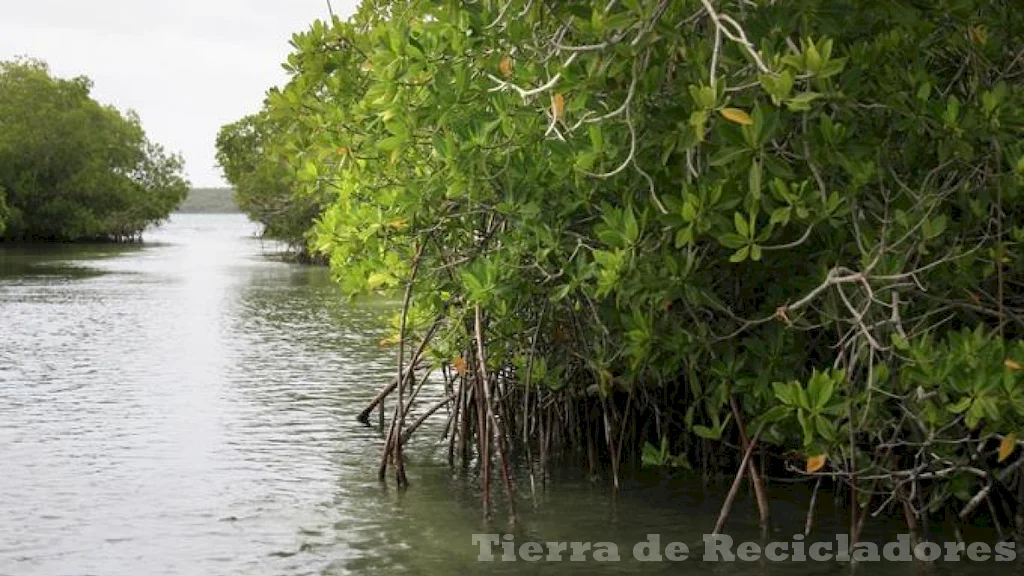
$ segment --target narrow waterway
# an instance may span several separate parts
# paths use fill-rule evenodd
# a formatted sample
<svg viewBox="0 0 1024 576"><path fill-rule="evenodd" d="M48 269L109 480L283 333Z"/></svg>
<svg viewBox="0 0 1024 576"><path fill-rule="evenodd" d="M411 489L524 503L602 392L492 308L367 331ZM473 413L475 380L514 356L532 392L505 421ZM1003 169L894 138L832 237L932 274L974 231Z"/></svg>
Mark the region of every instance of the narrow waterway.
<svg viewBox="0 0 1024 576"><path fill-rule="evenodd" d="M393 301L344 301L324 269L287 264L269 256L250 222L237 215L176 215L138 246L0 247L0 576L407 574L539 573L830 574L847 572L843 565L828 563L638 563L631 548L652 533L689 544L694 559L702 554L701 537L713 525L721 494L707 495L694 478L651 476L613 499L606 485L566 479L549 486L534 512L523 482L523 515L516 541L608 541L617 543L623 561L610 564L563 562L478 562L472 534L501 531L504 526L484 526L472 474L449 470L435 429L418 435L409 450L411 489L402 494L375 481L381 443L380 433L353 418L393 372L393 350L381 347L380 319L393 311ZM783 526L774 537L786 541L804 525L805 487L778 487L772 510ZM756 520L743 500L728 531L734 538L756 538ZM842 520L823 502L819 521L824 535L841 529ZM880 564L869 568L872 574L911 574L907 564ZM991 568L963 563L950 572L993 573ZM1017 568L999 567L998 573L1012 574Z"/></svg>

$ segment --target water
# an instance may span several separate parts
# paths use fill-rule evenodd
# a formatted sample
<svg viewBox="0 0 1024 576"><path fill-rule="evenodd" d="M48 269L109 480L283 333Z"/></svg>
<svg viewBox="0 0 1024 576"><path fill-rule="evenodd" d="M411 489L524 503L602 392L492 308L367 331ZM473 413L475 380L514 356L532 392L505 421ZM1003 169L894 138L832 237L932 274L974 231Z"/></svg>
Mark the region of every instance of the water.
<svg viewBox="0 0 1024 576"><path fill-rule="evenodd" d="M618 544L622 563L478 563L472 533L501 532L505 525L482 523L476 485L470 474L448 470L436 427L420 433L408 449L411 489L402 493L376 482L382 435L353 419L394 371L393 350L381 347L381 321L394 311L394 301L344 301L323 269L291 265L268 256L251 223L236 215L175 215L167 225L147 235L145 246L0 248L0 576L51 575L140 575L470 574L653 573L817 575L846 572L841 565L829 563L724 563L642 564L632 560L632 546L654 533L689 544L692 558L701 556L701 536L713 526L722 490L708 496L693 478L645 477L614 499L606 486L567 479L551 485L531 512L526 481L521 479L523 517L515 541L611 541ZM782 486L773 505L781 540L802 528L807 498L800 487ZM755 537L756 520L744 495L728 530L738 540ZM827 540L845 522L823 502L820 523ZM872 573L906 574L907 564L873 565ZM960 563L957 573L979 567Z"/></svg>

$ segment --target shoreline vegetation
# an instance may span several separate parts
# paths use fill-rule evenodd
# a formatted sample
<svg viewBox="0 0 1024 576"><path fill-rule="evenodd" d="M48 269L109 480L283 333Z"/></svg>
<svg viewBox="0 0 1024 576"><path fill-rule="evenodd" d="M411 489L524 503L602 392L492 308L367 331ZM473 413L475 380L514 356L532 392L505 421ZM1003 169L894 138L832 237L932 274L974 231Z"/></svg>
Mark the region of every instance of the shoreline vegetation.
<svg viewBox="0 0 1024 576"><path fill-rule="evenodd" d="M226 187L215 187L213 188L192 188L188 195L175 211L179 213L206 213L219 214L242 213L235 200L233 189Z"/></svg>
<svg viewBox="0 0 1024 576"><path fill-rule="evenodd" d="M819 491L845 502L852 543L878 514L901 519L916 542L938 528L959 538L965 528L984 526L995 540L1024 542L1024 227L1024 93L1019 38L1024 37L1024 14L1008 1L949 0L928 5L816 0L796 5L734 1L537 3L526 0L443 2L366 0L350 20L319 21L293 38L286 86L269 90L262 110L220 130L217 157L245 212L266 225L269 235L323 256L346 293L398 292L404 304L391 323L396 375L359 417L385 435L378 477L406 488L404 445L428 417L443 419L449 464L479 471L482 514L490 519L500 501L512 523L527 493L535 497L555 463L577 467L618 487L622 476L644 466L682 469L732 482L713 533L720 533L744 484L752 490L763 531L772 524L766 477L812 486L806 532L813 532ZM441 400L424 407L420 392L437 386Z"/></svg>
<svg viewBox="0 0 1024 576"><path fill-rule="evenodd" d="M132 243L140 241L143 230L166 219L188 194L189 185L183 175L183 160L148 139L136 114L98 103L91 96L92 82L86 77L63 79L53 77L43 61L24 58L0 63L0 241L47 242L99 241Z"/></svg>

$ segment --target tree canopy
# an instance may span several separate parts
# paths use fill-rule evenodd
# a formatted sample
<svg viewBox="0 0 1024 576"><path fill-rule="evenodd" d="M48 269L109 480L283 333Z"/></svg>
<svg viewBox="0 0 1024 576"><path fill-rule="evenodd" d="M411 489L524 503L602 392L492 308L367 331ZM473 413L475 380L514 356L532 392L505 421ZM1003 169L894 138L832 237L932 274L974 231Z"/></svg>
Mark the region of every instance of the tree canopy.
<svg viewBox="0 0 1024 576"><path fill-rule="evenodd" d="M404 288L407 303L395 324L399 361L399 405L385 460L400 463L405 403L417 388L402 366L425 364L445 370L467 423L448 429L464 445L474 436L484 462L493 446L501 458L515 442L587 454L599 443L613 476L624 460L706 466L725 445L740 446L732 467L756 480L763 470L739 456L759 442L788 474L829 478L850 489L862 519L879 493L915 520L957 501L975 510L979 489L1020 474L1020 465L995 473L1016 451L1024 424L1023 386L1024 160L1024 14L1008 1L943 0L927 3L864 0L738 1L729 0L536 2L529 0L484 0L477 2L366 2L351 21L317 22L293 39L289 85L270 92L256 123L269 129L261 151L287 163L279 173L297 199L329 199L310 232L311 248L329 257L334 277L352 294Z"/></svg>
<svg viewBox="0 0 1024 576"><path fill-rule="evenodd" d="M286 125L273 123L266 114L256 114L222 127L217 138L217 159L226 180L233 185L236 205L251 218L263 225L263 233L266 237L282 241L298 254L308 256L309 230L328 203L321 193L300 194L290 177L287 158L282 155L283 151L274 147L274 139L284 137Z"/></svg>
<svg viewBox="0 0 1024 576"><path fill-rule="evenodd" d="M62 79L53 77L44 62L23 59L0 64L0 236L20 240L134 239L150 224L164 219L187 196L189 185L182 175L182 160L148 140L135 113L124 114L112 107L101 105L90 97L91 81L84 77Z"/></svg>

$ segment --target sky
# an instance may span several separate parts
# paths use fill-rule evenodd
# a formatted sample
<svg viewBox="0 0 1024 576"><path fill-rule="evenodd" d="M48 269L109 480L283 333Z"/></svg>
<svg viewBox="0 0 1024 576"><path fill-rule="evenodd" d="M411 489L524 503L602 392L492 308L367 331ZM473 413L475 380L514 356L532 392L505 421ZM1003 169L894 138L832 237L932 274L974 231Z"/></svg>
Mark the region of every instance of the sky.
<svg viewBox="0 0 1024 576"><path fill-rule="evenodd" d="M287 76L281 66L290 51L289 41L293 33L305 30L316 19L328 19L327 0L0 0L0 61L26 55L46 61L54 74L61 77L88 76L94 82L93 97L102 103L137 112L150 139L185 157L187 175L195 187L226 186L215 162L215 137L220 127L260 109L267 88L285 83ZM335 14L345 18L355 10L358 0L331 0Z"/></svg>

